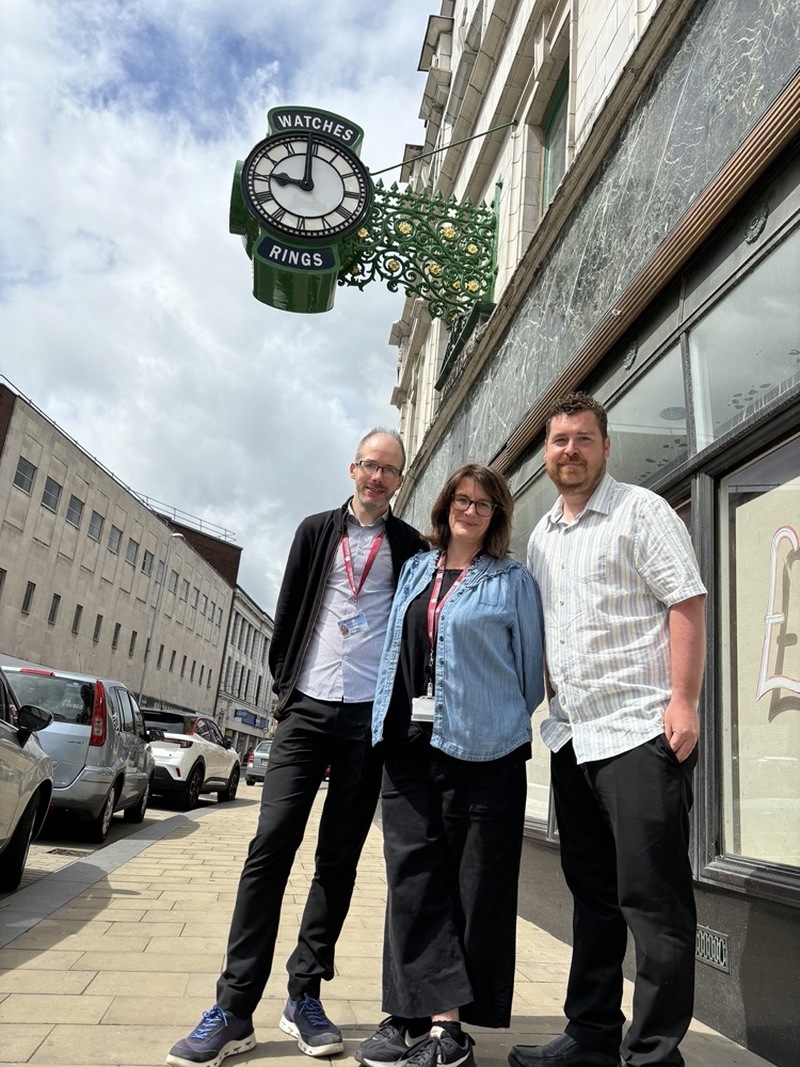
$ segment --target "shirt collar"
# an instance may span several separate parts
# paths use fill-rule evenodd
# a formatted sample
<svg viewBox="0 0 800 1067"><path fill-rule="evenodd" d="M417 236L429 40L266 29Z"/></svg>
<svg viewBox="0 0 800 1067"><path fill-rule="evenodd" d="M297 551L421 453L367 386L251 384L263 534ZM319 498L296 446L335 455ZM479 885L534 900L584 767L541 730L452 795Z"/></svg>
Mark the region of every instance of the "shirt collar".
<svg viewBox="0 0 800 1067"><path fill-rule="evenodd" d="M593 511L606 514L610 511L612 497L618 482L606 471L591 496L582 510L581 515L588 511ZM548 513L548 520L551 525L557 525L563 521L563 497L559 496L553 507Z"/></svg>
<svg viewBox="0 0 800 1067"><path fill-rule="evenodd" d="M360 523L353 509L352 502L352 498L349 499L346 516L348 526L353 525L365 528L376 528L385 524L387 518L390 512L389 508L371 523L367 524Z"/></svg>

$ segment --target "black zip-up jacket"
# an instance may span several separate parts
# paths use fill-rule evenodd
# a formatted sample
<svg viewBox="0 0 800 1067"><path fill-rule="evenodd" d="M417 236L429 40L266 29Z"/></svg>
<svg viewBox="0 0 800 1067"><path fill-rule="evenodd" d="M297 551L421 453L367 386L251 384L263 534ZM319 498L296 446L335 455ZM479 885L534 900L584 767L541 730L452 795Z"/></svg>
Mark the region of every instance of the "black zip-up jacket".
<svg viewBox="0 0 800 1067"><path fill-rule="evenodd" d="M304 519L297 529L289 554L275 612L274 633L269 652L269 666L274 680L272 689L278 696L276 718L281 720L283 709L296 683L318 615L326 582L345 529L350 498L341 508L312 515ZM390 509L386 514L385 529L390 547L395 588L403 562L420 551L428 548L427 544L415 529L392 514Z"/></svg>

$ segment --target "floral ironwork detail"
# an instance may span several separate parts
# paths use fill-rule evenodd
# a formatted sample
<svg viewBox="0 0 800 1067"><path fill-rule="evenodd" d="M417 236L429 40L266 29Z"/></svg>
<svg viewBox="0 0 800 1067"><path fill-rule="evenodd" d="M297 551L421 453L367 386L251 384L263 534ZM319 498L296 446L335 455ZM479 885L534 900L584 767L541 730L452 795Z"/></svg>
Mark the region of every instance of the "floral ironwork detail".
<svg viewBox="0 0 800 1067"><path fill-rule="evenodd" d="M342 265L338 280L340 285L354 285L362 289L371 281L382 279L391 291L405 290L406 295L421 297L427 304L431 317L442 317L450 327L473 307L477 299L491 300L496 271L495 256L496 217L494 211L485 205L414 192L408 187L402 191L394 184L387 188L378 180L375 189L373 209L357 233L343 241L340 249Z"/></svg>

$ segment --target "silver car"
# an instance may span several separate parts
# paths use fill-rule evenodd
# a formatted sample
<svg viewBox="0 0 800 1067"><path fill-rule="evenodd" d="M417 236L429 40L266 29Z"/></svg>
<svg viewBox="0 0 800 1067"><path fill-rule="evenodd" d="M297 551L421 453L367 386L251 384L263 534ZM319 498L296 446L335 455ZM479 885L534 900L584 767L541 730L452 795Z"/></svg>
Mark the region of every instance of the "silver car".
<svg viewBox="0 0 800 1067"><path fill-rule="evenodd" d="M253 785L257 781L263 781L266 771L268 765L270 752L272 745L272 740L266 740L259 743L250 755L245 771L246 785Z"/></svg>
<svg viewBox="0 0 800 1067"><path fill-rule="evenodd" d="M49 712L39 708L19 705L0 669L0 893L9 892L17 888L21 881L30 843L40 831L48 811L53 787L53 771L52 762L39 743L35 731L45 729L53 719Z"/></svg>
<svg viewBox="0 0 800 1067"><path fill-rule="evenodd" d="M144 721L136 700L122 682L39 667L5 666L5 673L20 704L35 704L52 712L54 721L40 742L53 761L55 782L51 807L84 822L88 840L100 843L106 839L114 811L122 810L127 821L137 823L143 821L146 812L155 766Z"/></svg>

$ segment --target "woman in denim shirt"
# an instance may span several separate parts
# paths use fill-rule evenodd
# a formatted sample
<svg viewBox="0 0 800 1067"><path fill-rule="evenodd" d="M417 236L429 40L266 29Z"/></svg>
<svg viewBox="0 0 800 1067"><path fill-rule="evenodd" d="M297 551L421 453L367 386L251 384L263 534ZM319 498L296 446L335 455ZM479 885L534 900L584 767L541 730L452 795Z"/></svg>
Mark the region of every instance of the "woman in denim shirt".
<svg viewBox="0 0 800 1067"><path fill-rule="evenodd" d="M435 550L412 557L402 569L390 617L373 709L373 743L383 742L385 763L382 791L382 816L388 889L383 966L383 1008L391 1014L356 1051L356 1059L367 1067L389 1067L402 1060L404 1067L471 1067L473 1039L461 1030L460 1021L487 1027L509 1027L513 989L517 887L527 786L525 764L531 753L531 713L543 699L542 618L538 589L525 567L508 557L514 503L504 479L489 467L468 463L451 474L433 505L429 539Z"/></svg>

